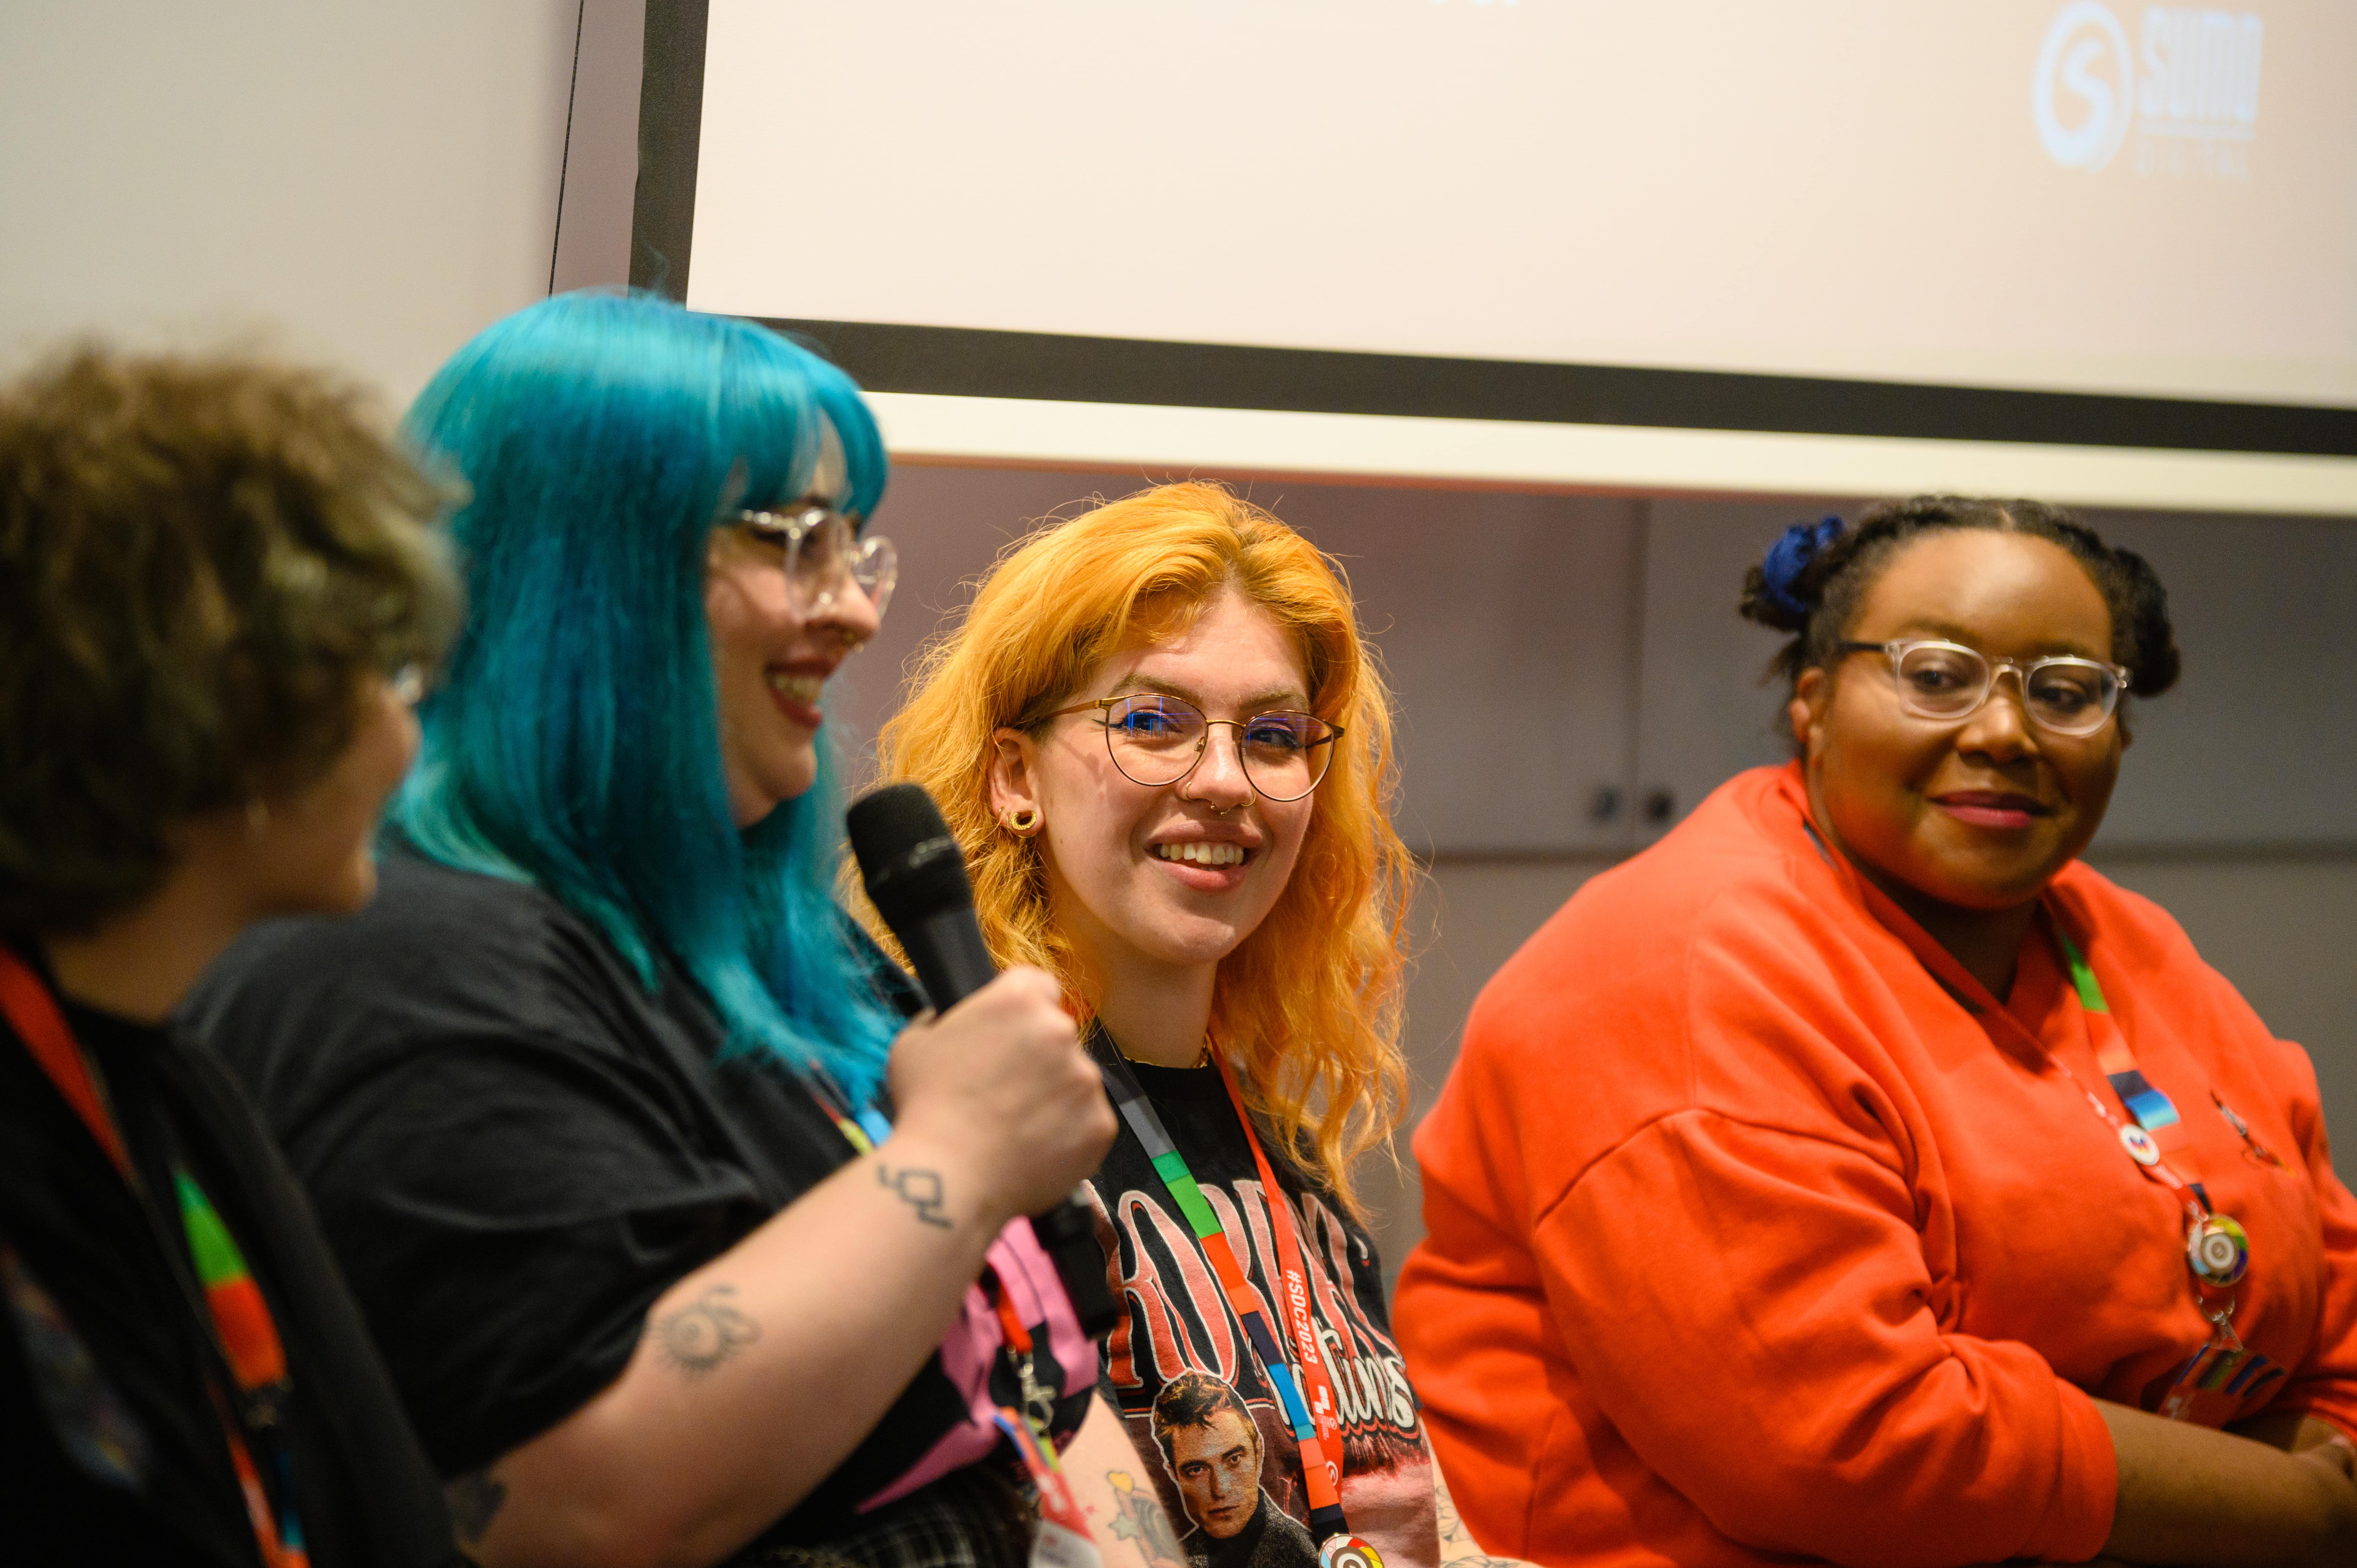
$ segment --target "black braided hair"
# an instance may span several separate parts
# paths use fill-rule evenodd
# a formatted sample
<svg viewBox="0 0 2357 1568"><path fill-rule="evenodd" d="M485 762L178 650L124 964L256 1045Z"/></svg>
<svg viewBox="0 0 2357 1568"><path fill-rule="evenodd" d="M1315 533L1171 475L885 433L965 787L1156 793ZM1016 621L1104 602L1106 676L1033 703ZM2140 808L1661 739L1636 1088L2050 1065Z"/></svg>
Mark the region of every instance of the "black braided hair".
<svg viewBox="0 0 2357 1568"><path fill-rule="evenodd" d="M1872 585L1908 542L1928 533L1949 530L1979 529L2041 537L2065 549L2083 566L2108 606L2113 622L2113 660L2131 671L2130 693L2155 696L2173 686L2181 671L2165 589L2147 561L2131 550L2105 545L2098 534L2062 509L2035 500L1922 496L1874 506L1845 532L1836 519L1793 525L1747 574L1738 610L1745 618L1793 635L1770 662L1770 672L1793 682L1809 668L1830 668Z"/></svg>

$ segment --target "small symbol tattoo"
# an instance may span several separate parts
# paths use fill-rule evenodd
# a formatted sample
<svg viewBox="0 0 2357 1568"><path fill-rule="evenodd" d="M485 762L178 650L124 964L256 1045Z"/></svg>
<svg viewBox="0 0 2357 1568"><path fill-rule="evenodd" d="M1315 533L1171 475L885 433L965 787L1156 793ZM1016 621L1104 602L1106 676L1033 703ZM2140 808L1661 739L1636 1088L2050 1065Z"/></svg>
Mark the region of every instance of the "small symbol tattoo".
<svg viewBox="0 0 2357 1568"><path fill-rule="evenodd" d="M674 1365L693 1378L707 1373L748 1344L759 1338L759 1325L728 1300L737 1293L731 1285L714 1285L697 1301L656 1321L651 1327L660 1349Z"/></svg>
<svg viewBox="0 0 2357 1568"><path fill-rule="evenodd" d="M890 1188L900 1199L914 1208L920 1221L938 1228L952 1229L953 1223L942 1212L944 1197L943 1184L939 1174L931 1170L903 1167L896 1173L879 1162L877 1167L879 1184Z"/></svg>

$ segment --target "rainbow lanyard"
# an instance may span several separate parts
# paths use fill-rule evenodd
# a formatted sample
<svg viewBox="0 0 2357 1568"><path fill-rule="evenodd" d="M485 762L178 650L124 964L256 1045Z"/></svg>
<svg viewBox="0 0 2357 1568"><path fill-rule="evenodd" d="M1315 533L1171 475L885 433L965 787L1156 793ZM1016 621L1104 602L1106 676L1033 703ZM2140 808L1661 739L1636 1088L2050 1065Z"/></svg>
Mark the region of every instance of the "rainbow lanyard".
<svg viewBox="0 0 2357 1568"><path fill-rule="evenodd" d="M994 1423L1012 1445L1039 1495L1039 1521L1031 1561L1064 1568L1092 1568L1102 1561L1085 1516L1062 1471L1050 1432L1057 1395L1038 1378L1035 1341L1002 1283L992 1273L985 1276L986 1292L1000 1324L1006 1352L1017 1373L1022 1409L999 1406ZM868 1155L890 1134L890 1122L874 1107L855 1113L846 1096L819 1064L813 1060L804 1082L814 1100L859 1156Z"/></svg>
<svg viewBox="0 0 2357 1568"><path fill-rule="evenodd" d="M2178 1421L2244 1403L2285 1374L2283 1368L2247 1349L2232 1326L2237 1302L2232 1292L2248 1270L2248 1237L2237 1220L2215 1213L2195 1165L2190 1135L2173 1102L2144 1076L2091 967L2049 905L2044 920L2070 970L2072 995L2101 1069L2129 1114L2126 1122L1889 897L1838 856L1805 816L1803 824L1820 856L1847 876L1857 895L1878 921L1901 940L1939 983L1991 1027L1995 1019L2019 1036L2035 1058L2050 1064L2076 1089L2145 1175L2177 1197L2187 1213L2186 1261L2194 1277L2196 1307L2212 1325L2212 1333L2180 1369L2158 1413ZM2282 1165L2214 1090L2211 1096L2257 1164ZM2189 1182L2171 1166L2172 1153L2196 1177Z"/></svg>
<svg viewBox="0 0 2357 1568"><path fill-rule="evenodd" d="M1310 1509L1310 1531L1322 1541L1321 1558L1337 1546L1372 1555L1372 1550L1351 1537L1339 1493L1341 1432L1330 1375L1309 1314L1305 1254L1292 1221L1289 1201L1275 1179L1226 1062L1216 1049L1211 1051L1260 1175L1276 1235L1286 1304L1299 1365L1288 1360L1237 1258L1236 1251L1126 1060L1115 1047L1099 1057L1108 1063L1107 1081L1117 1109L1188 1222L1223 1288L1227 1300L1286 1414L1297 1443Z"/></svg>
<svg viewBox="0 0 2357 1568"><path fill-rule="evenodd" d="M234 1384L233 1397L210 1375L207 1379L265 1568L307 1568L307 1554L294 1503L289 1447L281 1432L274 1444L280 1499L274 1510L247 1439L248 1430L276 1432L291 1385L281 1340L270 1310L238 1246L200 1187L184 1166L175 1161L172 1178L182 1230L201 1286L210 1337ZM14 950L0 943L0 1011L135 1194L145 1190L86 1057L75 1042L61 1012L37 974Z"/></svg>
<svg viewBox="0 0 2357 1568"><path fill-rule="evenodd" d="M855 1112L848 1097L815 1057L808 1059L800 1079L806 1090L859 1156L873 1152L891 1133L890 1122L872 1106Z"/></svg>
<svg viewBox="0 0 2357 1568"><path fill-rule="evenodd" d="M2180 1369L2159 1412L2174 1420L2190 1418L2205 1395L2245 1402L2285 1374L2285 1369L2245 1347L2231 1325L2237 1301L2232 1293L2248 1273L2248 1234L2234 1219L2216 1213L2201 1181L2190 1132L2172 1101L2144 1076L2091 967L2058 920L2048 922L2069 968L2073 991L2101 1069L2133 1120L2124 1122L2058 1058L2050 1058L2114 1130L2122 1146L2147 1176L2176 1196L2188 1211L2186 1261L2195 1281L2197 1304L2212 1326L2212 1334ZM2219 1107L2251 1147L2257 1147L2247 1127L2219 1101ZM2180 1164L2192 1178L2178 1173Z"/></svg>
<svg viewBox="0 0 2357 1568"><path fill-rule="evenodd" d="M2216 1214L2200 1177L2190 1133L2173 1102L2144 1076L2090 965L2057 921L2050 926L2069 968L2074 993L2101 1069L2132 1120L2124 1122L2057 1058L2054 1064L2114 1130L2123 1148L2149 1178L2169 1190L2185 1207L2190 1220L2189 1266L2202 1287L2227 1291L2241 1281L2248 1268L2247 1240L2237 1221ZM2204 1236L2223 1237L2214 1246L2203 1244ZM2176 1164L2193 1173L2192 1180L2178 1174Z"/></svg>

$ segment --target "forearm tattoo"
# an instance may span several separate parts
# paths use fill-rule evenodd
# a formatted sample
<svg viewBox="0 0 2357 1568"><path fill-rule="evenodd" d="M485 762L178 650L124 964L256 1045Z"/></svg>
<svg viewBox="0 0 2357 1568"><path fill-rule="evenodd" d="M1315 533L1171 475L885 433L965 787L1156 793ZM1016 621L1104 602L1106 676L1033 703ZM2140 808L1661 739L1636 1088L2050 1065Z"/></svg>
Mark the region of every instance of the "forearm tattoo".
<svg viewBox="0 0 2357 1568"><path fill-rule="evenodd" d="M759 1325L734 1304L735 1287L723 1284L711 1286L697 1301L655 1320L649 1329L660 1351L674 1366L691 1378L704 1376L759 1337Z"/></svg>
<svg viewBox="0 0 2357 1568"><path fill-rule="evenodd" d="M1440 1478L1436 1466L1436 1510L1440 1550L1439 1562L1448 1568L1530 1568L1521 1560L1485 1554L1462 1520L1444 1479Z"/></svg>
<svg viewBox="0 0 2357 1568"><path fill-rule="evenodd" d="M507 1487L487 1468L459 1477L445 1485L446 1497L455 1528L463 1543L471 1546L480 1541L506 1499Z"/></svg>
<svg viewBox="0 0 2357 1568"><path fill-rule="evenodd" d="M1129 1471L1108 1471L1106 1478L1115 1501L1116 1513L1109 1527L1116 1539L1135 1541L1141 1558L1151 1568L1187 1568L1188 1560L1157 1492L1150 1484L1140 1484Z"/></svg>
<svg viewBox="0 0 2357 1568"><path fill-rule="evenodd" d="M917 1218L924 1224L943 1229L952 1229L952 1221L943 1213L944 1191L942 1180L937 1172L928 1169L903 1167L895 1171L879 1161L876 1168L880 1185L888 1188L916 1210Z"/></svg>

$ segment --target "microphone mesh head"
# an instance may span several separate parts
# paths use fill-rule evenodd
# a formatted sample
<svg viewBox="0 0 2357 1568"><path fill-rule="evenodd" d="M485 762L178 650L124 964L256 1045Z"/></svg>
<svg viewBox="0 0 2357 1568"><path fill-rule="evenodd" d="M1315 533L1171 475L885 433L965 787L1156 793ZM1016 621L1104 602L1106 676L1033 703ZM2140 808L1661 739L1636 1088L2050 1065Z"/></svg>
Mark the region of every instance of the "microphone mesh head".
<svg viewBox="0 0 2357 1568"><path fill-rule="evenodd" d="M911 923L945 908L972 905L972 893L962 854L935 802L921 786L907 782L877 789L853 804L846 814L846 826L866 892L896 934Z"/></svg>

